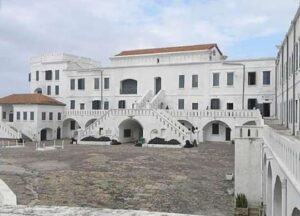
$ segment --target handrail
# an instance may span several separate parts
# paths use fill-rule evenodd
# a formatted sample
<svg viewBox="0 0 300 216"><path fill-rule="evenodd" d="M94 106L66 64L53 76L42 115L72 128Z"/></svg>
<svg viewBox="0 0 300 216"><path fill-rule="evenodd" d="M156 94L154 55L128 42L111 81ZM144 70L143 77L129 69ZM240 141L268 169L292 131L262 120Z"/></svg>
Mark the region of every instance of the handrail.
<svg viewBox="0 0 300 216"><path fill-rule="evenodd" d="M4 122L0 121L0 129L4 131L6 133L13 138L17 139L21 138L20 133L12 128L6 124Z"/></svg>
<svg viewBox="0 0 300 216"><path fill-rule="evenodd" d="M165 91L161 89L153 98L150 102L151 108L155 108L156 109L160 108L159 105L161 101L165 98Z"/></svg>
<svg viewBox="0 0 300 216"><path fill-rule="evenodd" d="M300 141L293 137L288 137L285 135L280 134L273 129L266 125L264 127L264 137L263 135L265 145L266 145L272 154L274 159L276 160L281 169L285 174L286 176L294 186L299 194L300 194L300 156Z"/></svg>
<svg viewBox="0 0 300 216"><path fill-rule="evenodd" d="M148 90L142 97L142 98L139 99L138 102L135 103L135 109L139 109L147 107L146 106L147 102L150 102L150 100L153 96L153 92L152 90Z"/></svg>

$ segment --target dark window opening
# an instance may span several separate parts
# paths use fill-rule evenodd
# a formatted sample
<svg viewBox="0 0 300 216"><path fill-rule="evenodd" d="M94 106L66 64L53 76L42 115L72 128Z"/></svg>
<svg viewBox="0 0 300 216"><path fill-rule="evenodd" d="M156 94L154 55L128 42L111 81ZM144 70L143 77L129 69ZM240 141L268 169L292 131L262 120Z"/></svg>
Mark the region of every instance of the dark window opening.
<svg viewBox="0 0 300 216"><path fill-rule="evenodd" d="M227 110L233 110L234 108L234 107L233 103L227 103Z"/></svg>
<svg viewBox="0 0 300 216"><path fill-rule="evenodd" d="M131 137L131 129L124 129L124 137L127 138Z"/></svg>
<svg viewBox="0 0 300 216"><path fill-rule="evenodd" d="M257 108L257 99L248 99L248 109L251 110Z"/></svg>
<svg viewBox="0 0 300 216"><path fill-rule="evenodd" d="M46 120L46 112L42 112L42 120Z"/></svg>
<svg viewBox="0 0 300 216"><path fill-rule="evenodd" d="M73 119L71 122L70 120L70 130L75 130L76 129L75 125L76 127L76 123Z"/></svg>
<svg viewBox="0 0 300 216"><path fill-rule="evenodd" d="M55 70L55 80L59 80L60 78L60 71L59 70Z"/></svg>
<svg viewBox="0 0 300 216"><path fill-rule="evenodd" d="M92 109L95 110L100 110L101 108L101 101L99 100L96 100L92 101Z"/></svg>
<svg viewBox="0 0 300 216"><path fill-rule="evenodd" d="M104 89L109 89L109 78L107 77L105 78L104 79Z"/></svg>
<svg viewBox="0 0 300 216"><path fill-rule="evenodd" d="M248 75L248 85L256 85L256 72L249 72Z"/></svg>
<svg viewBox="0 0 300 216"><path fill-rule="evenodd" d="M121 81L121 85L120 94L137 94L137 81L132 79L129 79Z"/></svg>
<svg viewBox="0 0 300 216"><path fill-rule="evenodd" d="M263 85L270 85L270 71L263 71Z"/></svg>
<svg viewBox="0 0 300 216"><path fill-rule="evenodd" d="M178 109L180 110L184 109L184 99L178 99Z"/></svg>
<svg viewBox="0 0 300 216"><path fill-rule="evenodd" d="M109 103L110 102L106 101L104 103L104 109L107 110L109 109Z"/></svg>
<svg viewBox="0 0 300 216"><path fill-rule="evenodd" d="M75 109L75 100L71 100L70 103L70 109Z"/></svg>
<svg viewBox="0 0 300 216"><path fill-rule="evenodd" d="M179 75L179 88L184 88L185 84L185 76L183 75Z"/></svg>
<svg viewBox="0 0 300 216"><path fill-rule="evenodd" d="M119 109L125 109L126 108L126 104L125 100L120 100L118 104Z"/></svg>
<svg viewBox="0 0 300 216"><path fill-rule="evenodd" d="M85 79L81 78L83 79L78 79L78 90L84 90L85 88Z"/></svg>
<svg viewBox="0 0 300 216"><path fill-rule="evenodd" d="M220 109L220 99L211 99L211 109Z"/></svg>
<svg viewBox="0 0 300 216"><path fill-rule="evenodd" d="M198 75L192 75L192 88L198 88Z"/></svg>
<svg viewBox="0 0 300 216"><path fill-rule="evenodd" d="M45 80L52 80L52 71L51 70L47 70L46 72L45 70Z"/></svg>
<svg viewBox="0 0 300 216"><path fill-rule="evenodd" d="M192 103L192 110L198 110L198 103Z"/></svg>
<svg viewBox="0 0 300 216"><path fill-rule="evenodd" d="M217 135L219 134L219 124L217 123L213 123L212 126L212 134Z"/></svg>
<svg viewBox="0 0 300 216"><path fill-rule="evenodd" d="M71 90L75 90L75 79L71 79L70 82L70 88Z"/></svg>

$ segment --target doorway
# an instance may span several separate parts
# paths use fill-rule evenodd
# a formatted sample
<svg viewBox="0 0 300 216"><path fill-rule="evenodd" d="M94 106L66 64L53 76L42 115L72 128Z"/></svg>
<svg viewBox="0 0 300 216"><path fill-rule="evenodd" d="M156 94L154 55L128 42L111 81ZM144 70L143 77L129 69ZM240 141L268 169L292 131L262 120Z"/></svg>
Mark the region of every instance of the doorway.
<svg viewBox="0 0 300 216"><path fill-rule="evenodd" d="M41 141L46 141L47 139L47 131L48 130L44 129L42 130L41 131Z"/></svg>
<svg viewBox="0 0 300 216"><path fill-rule="evenodd" d="M225 139L226 141L230 141L231 139L231 129L227 127L226 128L226 135Z"/></svg>
<svg viewBox="0 0 300 216"><path fill-rule="evenodd" d="M155 94L157 94L161 89L161 77L157 77L153 79L155 79Z"/></svg>
<svg viewBox="0 0 300 216"><path fill-rule="evenodd" d="M270 103L263 103L263 117L270 117Z"/></svg>
<svg viewBox="0 0 300 216"><path fill-rule="evenodd" d="M9 122L13 122L14 116L14 114L13 113L9 113Z"/></svg>
<svg viewBox="0 0 300 216"><path fill-rule="evenodd" d="M61 139L61 128L59 128L61 127L57 128L57 140Z"/></svg>

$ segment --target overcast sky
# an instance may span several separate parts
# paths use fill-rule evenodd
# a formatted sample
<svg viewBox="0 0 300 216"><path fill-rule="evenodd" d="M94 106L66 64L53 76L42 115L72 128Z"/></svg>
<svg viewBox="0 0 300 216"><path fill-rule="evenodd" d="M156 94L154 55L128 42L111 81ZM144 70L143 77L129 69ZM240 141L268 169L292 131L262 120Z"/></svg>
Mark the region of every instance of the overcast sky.
<svg viewBox="0 0 300 216"><path fill-rule="evenodd" d="M27 77L29 70L29 57L51 52L63 52L93 58L105 65L109 64L108 58L122 50L130 49L198 44L205 43L218 43L220 48L230 59L264 57L272 57L276 55L275 45L280 44L299 5L299 0L151 0L4 0L0 1L0 96L14 93L29 92Z"/></svg>

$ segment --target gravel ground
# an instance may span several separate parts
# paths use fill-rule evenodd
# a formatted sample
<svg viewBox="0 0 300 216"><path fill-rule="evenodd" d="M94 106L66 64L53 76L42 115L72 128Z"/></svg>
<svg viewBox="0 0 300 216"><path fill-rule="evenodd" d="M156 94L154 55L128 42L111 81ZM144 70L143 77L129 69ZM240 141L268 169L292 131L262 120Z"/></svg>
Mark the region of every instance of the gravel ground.
<svg viewBox="0 0 300 216"><path fill-rule="evenodd" d="M225 174L234 172L234 145L222 143L204 143L197 148L189 149L166 149L133 147L133 145L105 146L66 145L64 150L36 152L34 144L28 144L25 148L7 149L0 149L0 176L16 194L18 199L18 204L27 205L47 205L70 206L121 209L128 209L191 214L216 215L233 215L233 196L227 195L227 189L233 188L233 183L225 180Z"/></svg>

